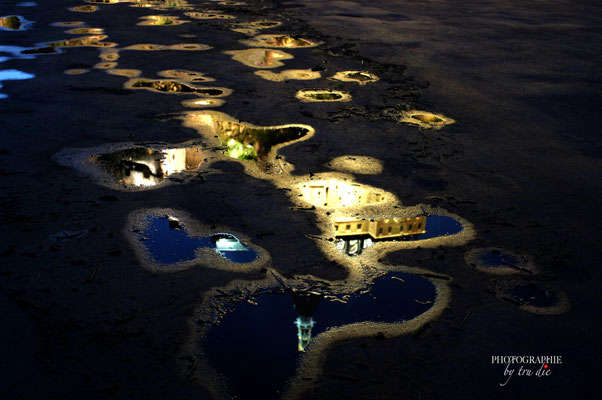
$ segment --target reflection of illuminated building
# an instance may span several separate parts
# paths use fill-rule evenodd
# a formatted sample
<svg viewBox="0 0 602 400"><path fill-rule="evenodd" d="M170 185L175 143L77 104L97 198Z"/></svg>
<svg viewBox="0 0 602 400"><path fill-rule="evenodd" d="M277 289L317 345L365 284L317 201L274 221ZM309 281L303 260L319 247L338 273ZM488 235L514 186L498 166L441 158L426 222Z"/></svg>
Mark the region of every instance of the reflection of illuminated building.
<svg viewBox="0 0 602 400"><path fill-rule="evenodd" d="M376 204L385 200L384 194L374 189L363 188L358 185L351 184L340 181L332 180L327 181L317 181L303 184L301 188L303 195L307 201L317 206L324 207L349 206L357 206L369 204Z"/></svg>
<svg viewBox="0 0 602 400"><path fill-rule="evenodd" d="M291 296L296 310L299 316L295 321L295 325L297 326L298 348L299 351L304 351L311 341L311 330L315 323L312 317L316 310L322 299L322 296L317 294L295 294Z"/></svg>
<svg viewBox="0 0 602 400"><path fill-rule="evenodd" d="M98 156L97 160L106 167L109 172L114 176L116 180L120 181L127 185L138 186L152 186L161 182L166 176L184 171L192 171L198 169L202 159L202 155L199 148L193 147L191 148L179 148L160 150L156 150L144 148L138 148L128 149Z"/></svg>
<svg viewBox="0 0 602 400"><path fill-rule="evenodd" d="M258 160L261 164L263 169L273 146L302 138L311 131L307 128L302 126L292 125L288 125L276 127L256 127L245 123L219 118L218 116L209 114L203 114L198 117L201 124L211 129L212 133L219 136L223 145L226 149L225 154L233 158L244 160Z"/></svg>
<svg viewBox="0 0 602 400"><path fill-rule="evenodd" d="M406 236L422 234L426 232L426 216L417 216L419 217L398 218L394 218L378 220L367 220L350 218L338 219L334 221L336 237L362 236L368 236L374 239L388 239Z"/></svg>

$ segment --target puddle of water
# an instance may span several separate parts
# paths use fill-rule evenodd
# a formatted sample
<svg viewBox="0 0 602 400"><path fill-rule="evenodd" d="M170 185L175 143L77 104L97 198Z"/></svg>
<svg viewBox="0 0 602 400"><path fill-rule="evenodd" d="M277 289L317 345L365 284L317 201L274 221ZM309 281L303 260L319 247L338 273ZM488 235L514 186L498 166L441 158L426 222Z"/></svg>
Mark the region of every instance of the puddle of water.
<svg viewBox="0 0 602 400"><path fill-rule="evenodd" d="M186 93L200 95L210 97L221 97L230 95L232 90L224 88L202 87L193 86L176 81L141 79L134 79L134 80L126 82L125 87L131 89L143 89L163 93L179 94Z"/></svg>
<svg viewBox="0 0 602 400"><path fill-rule="evenodd" d="M282 66L283 64L280 60L293 59L292 55L278 50L262 49L249 49L245 50L226 51L225 54L231 55L233 60L243 63L243 64L253 68L276 68Z"/></svg>
<svg viewBox="0 0 602 400"><path fill-rule="evenodd" d="M483 264L489 267L510 267L519 268L520 261L515 255L507 253L503 253L498 250L492 250L487 252L483 252L479 257L479 261Z"/></svg>
<svg viewBox="0 0 602 400"><path fill-rule="evenodd" d="M179 69L173 69L169 70L158 71L157 75L168 78L176 78L188 82L208 82L215 81L215 79L207 77L201 72Z"/></svg>
<svg viewBox="0 0 602 400"><path fill-rule="evenodd" d="M167 265L191 261L197 258L196 251L201 248L212 248L222 257L233 263L248 263L257 259L257 253L243 244L233 235L229 233L218 233L202 238L190 236L183 225L177 218L170 216L147 216L147 227L139 235L146 249L150 255L158 264Z"/></svg>
<svg viewBox="0 0 602 400"><path fill-rule="evenodd" d="M0 70L0 90L2 87L2 81L13 80L22 80L35 78L35 75L31 74L21 71L13 69L6 70ZM0 99L9 97L9 96L0 92Z"/></svg>
<svg viewBox="0 0 602 400"><path fill-rule="evenodd" d="M310 41L309 39L298 38L286 35L272 34L263 34L255 37L251 39L243 40L241 42L253 47L266 47L289 48L314 47L319 45L320 43Z"/></svg>
<svg viewBox="0 0 602 400"><path fill-rule="evenodd" d="M91 5L84 5L80 6L77 6L69 8L67 9L73 12L88 12L88 13L97 11L99 8L99 7Z"/></svg>
<svg viewBox="0 0 602 400"><path fill-rule="evenodd" d="M277 73L270 71L264 70L256 71L255 74L267 80L277 82L283 82L287 80L310 80L317 79L321 78L321 73L317 71L313 71L310 69L293 69L281 71Z"/></svg>
<svg viewBox="0 0 602 400"><path fill-rule="evenodd" d="M85 22L83 21L66 21L64 22L58 22L50 24L50 26L59 27L69 27L85 25Z"/></svg>
<svg viewBox="0 0 602 400"><path fill-rule="evenodd" d="M136 25L143 26L173 26L183 24L191 21L179 20L179 16L155 15L150 15L148 16L144 16L139 18L145 20L145 21L140 22Z"/></svg>
<svg viewBox="0 0 602 400"><path fill-rule="evenodd" d="M331 78L343 82L356 82L362 85L380 80L376 75L367 72L361 71L341 71L343 72L338 72Z"/></svg>
<svg viewBox="0 0 602 400"><path fill-rule="evenodd" d="M25 19L21 16L15 15L0 17L0 30L9 31L23 31L28 29L32 26L33 22Z"/></svg>
<svg viewBox="0 0 602 400"><path fill-rule="evenodd" d="M237 18L235 16L217 13L213 13L193 12L185 12L184 15L185 15L192 18L199 19L224 19L228 20Z"/></svg>
<svg viewBox="0 0 602 400"><path fill-rule="evenodd" d="M436 299L436 288L427 278L402 272L391 272L374 280L369 292L344 296L344 300L335 301L316 293L289 293L278 291L260 295L252 300L256 305L245 302L235 304L218 323L209 329L202 344L202 351L214 368L225 377L233 395L242 398L254 398L271 399L280 397L288 379L293 378L300 354L315 336L331 328L366 321L393 323L409 320L427 311ZM261 390L256 390L257 382L261 382Z"/></svg>
<svg viewBox="0 0 602 400"><path fill-rule="evenodd" d="M116 183L127 186L139 187L144 186L155 186L171 175L188 171L197 171L206 158L205 153L199 145L194 147L163 149L159 150L141 147L132 148L94 156L88 160L99 164L112 176Z"/></svg>
<svg viewBox="0 0 602 400"><path fill-rule="evenodd" d="M64 71L64 74L69 75L79 75L84 74L90 72L90 70L88 69L69 69Z"/></svg>
<svg viewBox="0 0 602 400"><path fill-rule="evenodd" d="M305 102L347 102L351 100L351 96L349 93L340 91L332 90L309 90L301 90L297 92L296 97L298 99Z"/></svg>
<svg viewBox="0 0 602 400"><path fill-rule="evenodd" d="M35 2L23 2L16 4L16 6L23 7L32 7L37 6L37 3Z"/></svg>
<svg viewBox="0 0 602 400"><path fill-rule="evenodd" d="M108 74L120 76L128 77L132 78L141 75L142 71L141 70L131 69L111 69L106 71Z"/></svg>
<svg viewBox="0 0 602 400"><path fill-rule="evenodd" d="M23 54L24 51L29 49L31 48L16 46L10 46L0 45L0 53L4 53L9 54L13 57L11 58L29 59L34 58L34 56L25 54ZM6 61L10 59L12 59L8 57L4 57L4 61Z"/></svg>
<svg viewBox="0 0 602 400"><path fill-rule="evenodd" d="M65 33L83 35L103 35L104 33L104 29L102 28L75 28L65 31Z"/></svg>
<svg viewBox="0 0 602 400"><path fill-rule="evenodd" d="M103 62L95 64L93 68L96 69L111 69L117 66L119 64L115 62Z"/></svg>
<svg viewBox="0 0 602 400"><path fill-rule="evenodd" d="M299 187L303 200L317 207L337 208L338 207L355 207L365 205L369 205L382 204L388 200L388 195L384 191L374 188L361 186L357 184L352 184L344 181L333 179L328 180L312 181L301 184Z"/></svg>
<svg viewBox="0 0 602 400"><path fill-rule="evenodd" d="M336 240L334 245L349 256L359 255L367 248L380 241L416 241L458 234L462 231L463 227L461 223L451 217L439 215L424 216L375 220L357 219L348 218L335 220L334 224Z"/></svg>
<svg viewBox="0 0 602 400"><path fill-rule="evenodd" d="M505 295L513 299L518 302L523 306L529 306L537 308L547 308L556 306L559 301L553 290L540 288L536 285L531 283L531 284L520 285L505 291Z"/></svg>
<svg viewBox="0 0 602 400"><path fill-rule="evenodd" d="M225 101L221 99L215 99L199 98L197 99L192 99L186 100L181 102L182 106L186 107L195 108L210 108L219 107L225 104Z"/></svg>
<svg viewBox="0 0 602 400"><path fill-rule="evenodd" d="M123 49L125 50L148 51L178 50L181 51L201 51L211 49L211 46L203 44L189 43L183 43L181 44L170 45L150 44L138 44L129 46Z"/></svg>
<svg viewBox="0 0 602 400"><path fill-rule="evenodd" d="M22 51L22 54L46 54L59 52L56 49L67 47L98 47L100 48L113 47L117 46L117 43L109 42L102 42L109 36L103 35L95 35L66 40L58 42L51 42L42 44L44 47L35 48Z"/></svg>
<svg viewBox="0 0 602 400"><path fill-rule="evenodd" d="M207 131L209 137L217 136L217 139L224 148L227 156L240 160L251 160L258 161L259 168L266 172L269 168L268 161L272 148L300 139L313 132L310 126L293 124L278 126L260 127L234 120L225 114L207 111L208 112L195 114L194 127Z"/></svg>
<svg viewBox="0 0 602 400"><path fill-rule="evenodd" d="M422 111L413 110L409 111L403 112L399 120L399 122L411 125L417 126L423 129L433 129L437 130L442 128L447 125L452 124L456 121L443 115Z"/></svg>

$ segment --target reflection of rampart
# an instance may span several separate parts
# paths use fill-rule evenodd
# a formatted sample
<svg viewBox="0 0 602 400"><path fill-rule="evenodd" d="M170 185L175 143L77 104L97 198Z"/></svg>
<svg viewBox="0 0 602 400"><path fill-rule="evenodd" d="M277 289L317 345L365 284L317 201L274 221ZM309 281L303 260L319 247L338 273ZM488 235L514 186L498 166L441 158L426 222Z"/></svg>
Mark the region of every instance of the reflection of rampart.
<svg viewBox="0 0 602 400"><path fill-rule="evenodd" d="M419 216L417 217L384 219L380 220L368 220L348 218L335 220L334 224L337 237L354 236L369 236L373 239L387 239L401 237L405 236L422 234L426 232L426 216Z"/></svg>
<svg viewBox="0 0 602 400"><path fill-rule="evenodd" d="M316 181L303 184L301 188L305 200L319 207L354 206L373 204L377 204L385 200L385 195L376 189L366 188L340 181L332 180L326 181Z"/></svg>

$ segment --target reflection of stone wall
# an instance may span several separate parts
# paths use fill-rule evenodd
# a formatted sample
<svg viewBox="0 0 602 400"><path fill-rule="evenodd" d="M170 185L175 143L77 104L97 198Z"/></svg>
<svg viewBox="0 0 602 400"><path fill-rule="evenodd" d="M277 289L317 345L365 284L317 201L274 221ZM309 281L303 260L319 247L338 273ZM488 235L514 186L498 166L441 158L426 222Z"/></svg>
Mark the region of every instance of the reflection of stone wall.
<svg viewBox="0 0 602 400"><path fill-rule="evenodd" d="M319 182L304 184L302 187L303 194L309 202L318 206L336 207L337 206L358 206L368 204L375 204L384 201L384 195L376 191L362 188L342 182L332 181Z"/></svg>
<svg viewBox="0 0 602 400"><path fill-rule="evenodd" d="M426 216L418 216L420 217L383 219L384 220L373 221L358 219L352 219L335 221L335 231L337 236L369 235L375 239L379 239L399 237L409 235L421 234L426 232Z"/></svg>

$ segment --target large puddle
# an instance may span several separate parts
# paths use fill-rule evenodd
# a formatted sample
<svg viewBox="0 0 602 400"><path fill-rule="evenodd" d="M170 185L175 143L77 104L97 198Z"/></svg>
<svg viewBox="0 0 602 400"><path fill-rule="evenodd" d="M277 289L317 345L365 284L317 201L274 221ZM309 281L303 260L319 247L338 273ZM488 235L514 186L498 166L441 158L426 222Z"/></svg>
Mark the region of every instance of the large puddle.
<svg viewBox="0 0 602 400"><path fill-rule="evenodd" d="M227 261L235 263L249 263L255 261L258 257L257 253L243 244L237 237L230 233L215 233L205 237L198 237L190 236L182 222L174 216L163 216L151 215L147 217L146 228L139 233L139 237L152 259L159 265L169 265L192 261L198 257L197 251L202 248L212 249Z"/></svg>
<svg viewBox="0 0 602 400"><path fill-rule="evenodd" d="M200 87L174 80L164 80L142 79L138 78L127 82L126 82L124 86L129 89L143 89L161 93L180 94L192 94L210 97L221 97L231 94L231 90L224 88L204 87Z"/></svg>
<svg viewBox="0 0 602 400"><path fill-rule="evenodd" d="M454 235L460 233L464 227L460 222L449 216L437 215L383 219L378 220L356 219L348 218L335 220L334 224L336 240L335 244L338 249L349 255L359 255L367 248L380 241L416 241Z"/></svg>
<svg viewBox="0 0 602 400"><path fill-rule="evenodd" d="M427 311L432 306L437 294L435 286L425 277L402 272L390 272L378 278L364 291L335 298L314 292L306 293L275 290L236 304L214 325L208 330L202 345L202 351L213 367L225 378L226 384L231 390L231 395L243 399L273 399L281 397L288 380L293 377L302 351L311 344L312 338L330 328L362 322L372 322L395 323L410 320Z"/></svg>
<svg viewBox="0 0 602 400"><path fill-rule="evenodd" d="M259 127L248 123L237 121L223 113L211 112L202 112L198 113L191 113L187 123L188 125L198 129L207 136L208 140L217 140L224 149L224 155L240 160L250 160L257 161L261 170L267 172L270 168L269 164L274 155L271 150L287 143L307 137L314 131L311 127L304 125L297 125L293 124L278 126Z"/></svg>
<svg viewBox="0 0 602 400"><path fill-rule="evenodd" d="M310 181L299 185L303 200L317 207L331 208L346 207L354 207L366 205L378 205L390 200L388 194L383 190L335 179Z"/></svg>

